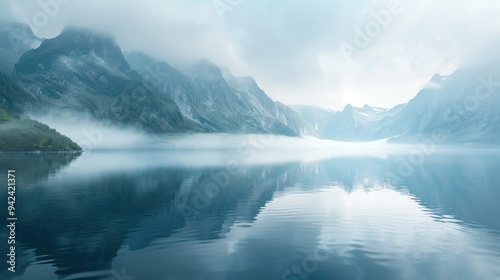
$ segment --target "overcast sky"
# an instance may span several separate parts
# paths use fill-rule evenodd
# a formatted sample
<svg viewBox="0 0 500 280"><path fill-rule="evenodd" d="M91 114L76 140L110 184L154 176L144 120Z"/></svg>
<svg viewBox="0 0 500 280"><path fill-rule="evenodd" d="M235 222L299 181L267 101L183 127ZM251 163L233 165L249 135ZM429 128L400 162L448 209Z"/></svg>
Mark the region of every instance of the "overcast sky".
<svg viewBox="0 0 500 280"><path fill-rule="evenodd" d="M0 17L30 23L38 36L48 38L56 36L66 24L98 28L113 33L123 50L138 50L174 64L182 60L205 57L218 64L227 66L238 76L253 76L270 97L286 104L311 104L340 110L348 103L358 106L367 105L389 107L406 102L436 73L448 74L461 65L498 53L500 33L500 1L484 0L469 1L465 0L360 0L356 1L314 0L181 0L35 0L29 1L1 0ZM49 3L46 13L40 3Z"/></svg>

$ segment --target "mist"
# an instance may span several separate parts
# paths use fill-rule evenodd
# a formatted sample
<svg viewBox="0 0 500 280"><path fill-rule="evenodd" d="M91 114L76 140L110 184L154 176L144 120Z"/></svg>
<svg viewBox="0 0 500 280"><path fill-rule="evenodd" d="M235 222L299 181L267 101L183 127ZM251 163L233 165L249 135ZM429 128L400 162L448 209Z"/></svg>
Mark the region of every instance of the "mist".
<svg viewBox="0 0 500 280"><path fill-rule="evenodd" d="M84 114L64 112L62 116L58 114L49 114L42 116L31 116L32 118L44 123L70 138L86 151L97 150L184 150L254 150L265 151L310 150L329 151L339 154L367 154L380 151L386 151L405 148L405 145L390 144L383 140L359 143L353 142L343 142L319 139L314 137L291 137L268 134L264 135L256 134L232 134L222 133L159 135L149 134L130 127L120 127L107 122L94 121L90 116Z"/></svg>
<svg viewBox="0 0 500 280"><path fill-rule="evenodd" d="M59 177L83 176L92 177L98 174L122 170L145 170L153 168L218 168L232 168L243 172L249 167L257 165L282 164L296 162L311 163L330 158L356 157L387 158L391 156L409 155L416 152L420 155L425 156L433 152L417 145L408 145L387 143L385 139L377 141L360 143L325 140L312 137L291 137L272 135L242 134L195 134L173 135L153 135L141 132L136 129L113 126L108 123L94 121L90 116L74 113L65 113L63 117L53 114L33 118L46 124L72 139L84 149L84 153L57 175ZM78 170L77 174L70 171Z"/></svg>
<svg viewBox="0 0 500 280"><path fill-rule="evenodd" d="M222 13L213 7L214 1L150 1L146 4L133 1L58 1L57 12L53 12L43 25L35 23L35 14L45 11L39 1L23 1L3 0L2 18L28 23L39 37L55 38L66 25L76 25L113 34L124 51L140 51L175 65L190 59L207 58L220 65L226 65L238 76L253 76L271 98L286 104L312 104L340 110L348 103L357 106L368 105L387 108L410 100L435 73L447 74L472 61L487 60L497 53L499 25L498 13L500 6L497 2L485 0L477 1L397 1L401 6L401 12L393 15L385 28L359 53L347 60L340 47L343 42L352 45L357 30L365 28L373 19L373 14L386 9L387 1L360 1L345 3L326 1L307 2L285 1L236 1Z"/></svg>

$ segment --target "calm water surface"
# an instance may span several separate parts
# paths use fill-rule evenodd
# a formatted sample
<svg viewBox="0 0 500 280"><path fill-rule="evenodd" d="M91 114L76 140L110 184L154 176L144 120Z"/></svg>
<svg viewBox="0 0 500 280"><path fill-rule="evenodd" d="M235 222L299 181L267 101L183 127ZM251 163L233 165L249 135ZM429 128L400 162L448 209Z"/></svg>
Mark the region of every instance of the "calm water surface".
<svg viewBox="0 0 500 280"><path fill-rule="evenodd" d="M7 249L5 225L1 228L0 258L2 265L1 279L128 279L143 280L212 279L216 280L273 279L427 279L500 279L500 153L490 151L462 151L439 153L425 158L423 164L410 164L406 155L391 155L384 157L336 157L317 161L277 160L249 163L236 161L234 155L205 152L187 153L157 152L95 152L82 155L0 155L0 170L6 183L6 169L15 168L17 177L17 228L16 273L7 273L5 264ZM7 191L5 186L0 193L0 221L6 225L6 209Z"/></svg>

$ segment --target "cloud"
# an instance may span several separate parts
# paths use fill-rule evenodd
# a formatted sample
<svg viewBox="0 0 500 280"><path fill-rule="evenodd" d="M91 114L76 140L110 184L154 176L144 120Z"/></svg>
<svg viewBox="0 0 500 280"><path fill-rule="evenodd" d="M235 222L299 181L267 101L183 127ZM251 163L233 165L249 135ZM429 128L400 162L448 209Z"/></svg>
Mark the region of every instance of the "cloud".
<svg viewBox="0 0 500 280"><path fill-rule="evenodd" d="M174 64L201 57L205 57L231 68L235 74L255 77L263 89L274 99L289 104L312 104L339 109L349 102L359 106L367 103L375 106L388 107L410 100L435 73L448 74L460 66L474 61L487 59L498 50L500 2L486 0L471 1L391 0L335 1L325 0L311 1L286 0L265 1L189 0L151 0L146 3L129 0L89 1L63 0L17 1L3 0L2 13L18 20L33 21L35 15L43 10L40 3L60 3L58 9L36 33L43 37L55 37L66 24L80 25L112 32L125 50L141 50ZM342 45L356 46L356 36L360 31L371 32L369 43L347 59ZM388 22L383 20L386 12L395 5L402 7L398 13L392 13ZM226 3L223 10L214 9L214 3ZM380 30L376 29L377 17Z"/></svg>

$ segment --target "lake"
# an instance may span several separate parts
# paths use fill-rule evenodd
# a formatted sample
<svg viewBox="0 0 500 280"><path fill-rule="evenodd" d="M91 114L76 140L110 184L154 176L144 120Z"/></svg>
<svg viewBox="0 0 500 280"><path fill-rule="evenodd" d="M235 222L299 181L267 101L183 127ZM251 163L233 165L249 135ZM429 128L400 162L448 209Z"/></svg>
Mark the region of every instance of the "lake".
<svg viewBox="0 0 500 280"><path fill-rule="evenodd" d="M0 169L3 187L0 193L2 230L0 279L81 279L188 280L301 279L426 279L500 279L500 152L493 150L448 150L417 158L409 154L321 156L321 152L308 151L292 156L296 152L282 151L259 157L249 154L243 157L230 151L93 151L81 155L63 154L0 154ZM7 169L16 169L16 273L7 272L6 256L8 252L7 235Z"/></svg>

